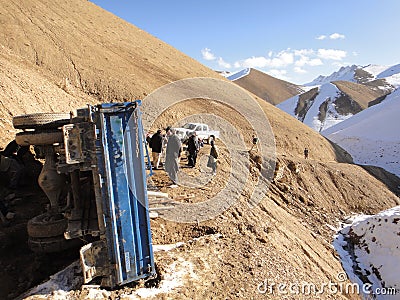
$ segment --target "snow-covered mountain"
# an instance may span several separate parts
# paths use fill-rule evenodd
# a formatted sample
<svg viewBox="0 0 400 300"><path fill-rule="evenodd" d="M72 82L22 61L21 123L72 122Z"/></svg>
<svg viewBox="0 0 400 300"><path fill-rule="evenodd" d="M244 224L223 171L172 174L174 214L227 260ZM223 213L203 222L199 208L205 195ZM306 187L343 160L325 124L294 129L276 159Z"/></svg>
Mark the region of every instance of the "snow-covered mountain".
<svg viewBox="0 0 400 300"><path fill-rule="evenodd" d="M387 95L400 86L400 64L389 67L388 66L370 65L362 67L354 65L341 68L337 71L328 76L320 76L310 83L306 85L310 90L300 95L297 95L276 106L295 117L317 131L321 131L326 129L347 119L368 107L379 103L384 100Z"/></svg>
<svg viewBox="0 0 400 300"><path fill-rule="evenodd" d="M375 86L381 89L388 90L392 90L400 86L400 64L392 66L371 65L363 66L354 65L350 66L342 67L337 71L328 76L319 76L311 82L304 85L306 86L313 86L322 85L334 81L347 81Z"/></svg>
<svg viewBox="0 0 400 300"><path fill-rule="evenodd" d="M276 106L288 113L315 130L319 132L343 121L366 108L369 102L379 98L383 94L373 89L359 84L348 82L337 82L333 83L326 83L320 86L314 88L302 94L292 97Z"/></svg>
<svg viewBox="0 0 400 300"><path fill-rule="evenodd" d="M339 70L331 74L332 75L324 76L320 75L315 79L312 82L304 84L306 86L319 86L334 81L338 81L342 80L346 81L357 82L354 77L355 70L360 67L353 65L351 66L341 67Z"/></svg>
<svg viewBox="0 0 400 300"><path fill-rule="evenodd" d="M382 102L366 109L354 116L344 121L321 132L326 137L339 145L351 154L355 163L366 165L372 165L381 167L394 174L400 177L400 133L399 135L400 121L399 115L400 109L400 87L382 101Z"/></svg>

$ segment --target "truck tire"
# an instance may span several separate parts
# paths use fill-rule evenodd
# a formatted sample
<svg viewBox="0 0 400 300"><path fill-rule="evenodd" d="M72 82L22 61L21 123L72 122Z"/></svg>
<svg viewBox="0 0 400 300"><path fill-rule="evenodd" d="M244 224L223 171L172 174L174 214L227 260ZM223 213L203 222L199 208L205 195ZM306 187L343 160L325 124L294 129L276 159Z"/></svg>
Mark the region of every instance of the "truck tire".
<svg viewBox="0 0 400 300"><path fill-rule="evenodd" d="M82 246L82 241L79 239L75 239L67 240L62 236L56 236L58 237L44 238L35 238L29 237L28 242L29 247L33 252L38 253L50 253L61 252L73 248L77 248Z"/></svg>
<svg viewBox="0 0 400 300"><path fill-rule="evenodd" d="M34 217L28 221L27 227L28 235L33 238L46 238L58 236L63 235L67 227L67 220L60 214L52 216L46 213Z"/></svg>
<svg viewBox="0 0 400 300"><path fill-rule="evenodd" d="M19 129L32 129L45 128L49 129L53 128L57 128L66 124L70 122L70 113L36 113L34 114L29 114L17 116L13 117L13 124L14 128Z"/></svg>
<svg viewBox="0 0 400 300"><path fill-rule="evenodd" d="M38 132L32 131L34 132L21 132L16 134L16 138L15 139L18 145L22 146L37 145L51 145L55 143L58 143L63 142L63 132L61 131L42 131Z"/></svg>

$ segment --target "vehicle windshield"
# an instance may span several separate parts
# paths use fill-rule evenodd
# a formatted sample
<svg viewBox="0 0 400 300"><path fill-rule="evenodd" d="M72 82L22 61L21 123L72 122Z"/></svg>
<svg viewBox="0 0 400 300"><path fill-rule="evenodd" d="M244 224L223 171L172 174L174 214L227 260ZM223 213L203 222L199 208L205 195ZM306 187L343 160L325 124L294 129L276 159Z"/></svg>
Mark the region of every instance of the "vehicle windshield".
<svg viewBox="0 0 400 300"><path fill-rule="evenodd" d="M188 123L184 125L183 128L187 129L192 130L196 127L194 124Z"/></svg>

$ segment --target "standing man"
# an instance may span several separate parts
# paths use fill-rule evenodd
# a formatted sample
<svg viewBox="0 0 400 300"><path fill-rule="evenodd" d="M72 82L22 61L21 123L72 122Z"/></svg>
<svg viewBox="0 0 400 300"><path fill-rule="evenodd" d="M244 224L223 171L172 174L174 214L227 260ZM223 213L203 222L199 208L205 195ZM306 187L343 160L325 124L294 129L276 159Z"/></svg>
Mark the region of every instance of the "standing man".
<svg viewBox="0 0 400 300"><path fill-rule="evenodd" d="M188 141L188 147L187 149L189 153L188 162L188 166L191 167L195 167L197 158L197 154L199 150L199 144L196 135L195 131L190 137Z"/></svg>
<svg viewBox="0 0 400 300"><path fill-rule="evenodd" d="M309 155L309 151L308 148L305 148L304 151L304 158L307 159L308 159Z"/></svg>
<svg viewBox="0 0 400 300"><path fill-rule="evenodd" d="M182 145L179 137L175 134L175 130L167 126L166 131L168 138L167 146L166 151L165 170L170 178L174 184L178 183L179 160L181 155Z"/></svg>
<svg viewBox="0 0 400 300"><path fill-rule="evenodd" d="M216 146L214 140L213 140L210 142L211 146L209 160L209 164L212 169L212 174L213 176L216 175L217 163L217 161L219 154Z"/></svg>
<svg viewBox="0 0 400 300"><path fill-rule="evenodd" d="M166 150L168 139L165 133L164 135L163 133L162 138L162 151L160 155L160 166L163 167L164 167L165 163Z"/></svg>
<svg viewBox="0 0 400 300"><path fill-rule="evenodd" d="M161 131L160 129L151 137L150 142L151 147L152 151L152 160L154 169L158 169L159 168L160 160L160 154L162 151L162 149L163 139L161 135Z"/></svg>

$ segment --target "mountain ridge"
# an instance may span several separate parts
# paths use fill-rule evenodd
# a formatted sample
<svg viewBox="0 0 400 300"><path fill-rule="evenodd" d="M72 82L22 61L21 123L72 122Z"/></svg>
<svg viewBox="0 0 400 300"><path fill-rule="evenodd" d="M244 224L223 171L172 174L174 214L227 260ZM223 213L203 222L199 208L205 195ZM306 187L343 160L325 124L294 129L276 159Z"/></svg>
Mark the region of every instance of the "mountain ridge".
<svg viewBox="0 0 400 300"><path fill-rule="evenodd" d="M385 97L387 95L373 87L347 81L335 81L333 82L325 83L320 86L314 88L309 91L291 98L277 105L277 107L288 113L315 130L319 132L352 116L367 108L369 103Z"/></svg>
<svg viewBox="0 0 400 300"><path fill-rule="evenodd" d="M227 78L240 86L245 89L263 99L269 103L275 105L303 91L299 86L291 83L271 76L263 72L253 68L248 68L230 75Z"/></svg>
<svg viewBox="0 0 400 300"><path fill-rule="evenodd" d="M392 91L400 85L400 65L387 66L375 65L370 64L366 66L353 65L341 67L338 71L336 71L329 75L325 76L321 75L316 78L312 81L308 83L304 84L304 86L311 86L320 85L331 82L336 81L348 81L373 86L377 86L381 89L384 89Z"/></svg>

